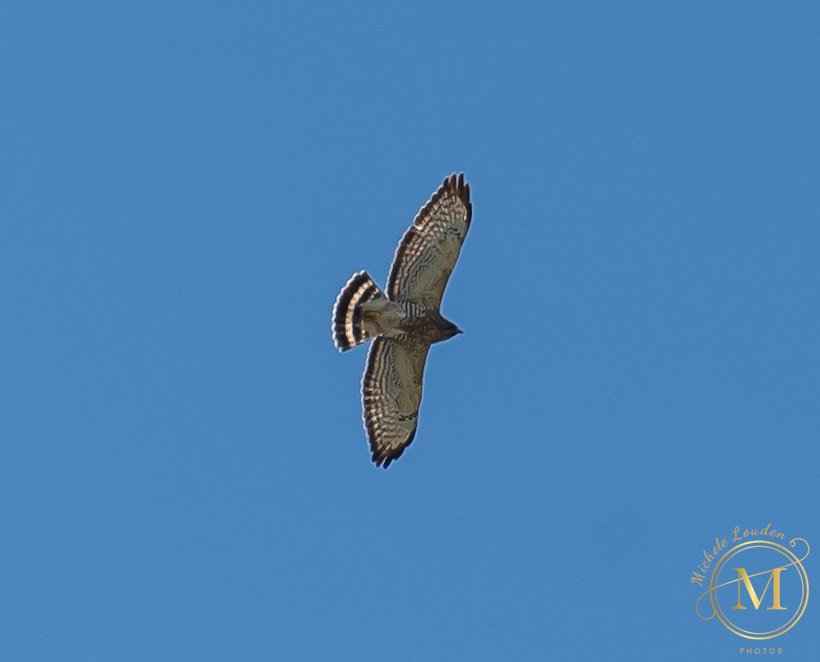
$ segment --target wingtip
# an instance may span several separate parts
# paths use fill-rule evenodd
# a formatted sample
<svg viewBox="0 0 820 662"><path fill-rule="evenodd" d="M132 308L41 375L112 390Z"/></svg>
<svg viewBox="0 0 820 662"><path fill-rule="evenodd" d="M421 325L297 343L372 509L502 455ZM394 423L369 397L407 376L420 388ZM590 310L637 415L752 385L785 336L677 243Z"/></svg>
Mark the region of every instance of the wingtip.
<svg viewBox="0 0 820 662"><path fill-rule="evenodd" d="M457 176L454 172L449 179L451 182L450 187L458 196L462 201L467 209L468 215L468 224L472 214L472 208L470 184L465 181L465 173L461 172Z"/></svg>
<svg viewBox="0 0 820 662"><path fill-rule="evenodd" d="M373 463L376 468L380 468L386 470L391 464L398 456L383 455L379 455L374 452L372 460Z"/></svg>
<svg viewBox="0 0 820 662"><path fill-rule="evenodd" d="M392 461L392 458L390 458L385 454L381 453L377 450L372 451L372 456L371 460L376 468L381 468L386 469Z"/></svg>
<svg viewBox="0 0 820 662"><path fill-rule="evenodd" d="M445 178L442 185L442 189L451 190L457 193L462 200L468 205L470 201L470 184L465 179L465 172L454 172Z"/></svg>
<svg viewBox="0 0 820 662"><path fill-rule="evenodd" d="M454 172L444 178L443 185L448 188L457 189L463 188L465 185L464 172Z"/></svg>

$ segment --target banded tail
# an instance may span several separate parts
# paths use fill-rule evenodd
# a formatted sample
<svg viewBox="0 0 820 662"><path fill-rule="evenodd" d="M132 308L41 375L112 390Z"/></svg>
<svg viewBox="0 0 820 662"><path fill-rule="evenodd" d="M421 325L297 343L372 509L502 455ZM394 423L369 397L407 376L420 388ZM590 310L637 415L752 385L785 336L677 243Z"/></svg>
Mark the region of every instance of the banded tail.
<svg viewBox="0 0 820 662"><path fill-rule="evenodd" d="M369 336L365 327L362 322L362 305L375 299L386 297L366 271L362 271L353 275L341 290L333 307L332 324L333 342L340 351L346 351L364 342Z"/></svg>

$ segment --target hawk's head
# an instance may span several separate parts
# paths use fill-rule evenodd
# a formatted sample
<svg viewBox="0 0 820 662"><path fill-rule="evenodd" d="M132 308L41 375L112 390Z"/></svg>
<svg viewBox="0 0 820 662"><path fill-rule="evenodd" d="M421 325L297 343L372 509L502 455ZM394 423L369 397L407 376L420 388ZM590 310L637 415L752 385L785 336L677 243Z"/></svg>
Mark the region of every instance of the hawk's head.
<svg viewBox="0 0 820 662"><path fill-rule="evenodd" d="M444 323L441 328L442 335L441 340L445 340L453 337L464 332L454 324L447 320L443 320Z"/></svg>

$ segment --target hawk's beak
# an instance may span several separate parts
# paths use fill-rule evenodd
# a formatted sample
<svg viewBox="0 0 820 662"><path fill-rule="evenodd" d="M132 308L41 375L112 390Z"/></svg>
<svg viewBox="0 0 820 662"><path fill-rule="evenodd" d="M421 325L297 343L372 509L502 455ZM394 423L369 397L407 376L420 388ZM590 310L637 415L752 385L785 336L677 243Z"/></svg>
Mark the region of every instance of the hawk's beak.
<svg viewBox="0 0 820 662"><path fill-rule="evenodd" d="M463 334L463 331L461 329L457 329L457 334Z"/></svg>

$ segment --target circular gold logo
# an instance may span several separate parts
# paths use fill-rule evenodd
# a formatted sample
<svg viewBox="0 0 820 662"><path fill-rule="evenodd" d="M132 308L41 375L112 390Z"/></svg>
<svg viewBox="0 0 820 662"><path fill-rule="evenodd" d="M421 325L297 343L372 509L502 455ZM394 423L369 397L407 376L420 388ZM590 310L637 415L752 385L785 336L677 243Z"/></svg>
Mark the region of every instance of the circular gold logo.
<svg viewBox="0 0 820 662"><path fill-rule="evenodd" d="M714 614L726 628L741 637L754 640L772 639L785 633L799 621L806 609L809 595L809 580L802 562L808 554L808 544L803 539L794 539L789 543L793 549L798 541L806 544L806 555L801 559L784 546L767 540L754 540L740 544L728 550L715 566L711 574L708 592Z"/></svg>

